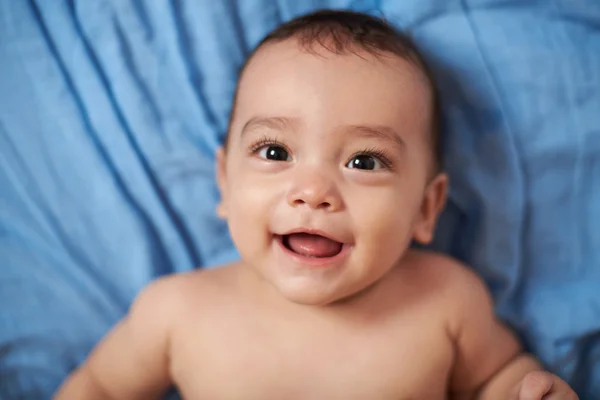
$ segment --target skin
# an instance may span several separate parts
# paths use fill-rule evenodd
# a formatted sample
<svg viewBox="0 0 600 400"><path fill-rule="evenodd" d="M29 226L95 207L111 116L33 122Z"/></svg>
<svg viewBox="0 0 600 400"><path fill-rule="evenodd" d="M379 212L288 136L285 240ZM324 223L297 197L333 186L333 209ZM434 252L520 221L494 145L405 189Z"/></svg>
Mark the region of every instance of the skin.
<svg viewBox="0 0 600 400"><path fill-rule="evenodd" d="M437 254L409 250L410 241L429 243L446 196L447 180L445 174L433 174L429 134L431 97L425 78L415 66L397 57L374 57L366 53L341 55L306 53L291 40L263 47L250 62L242 78L226 151L218 154L218 180L223 198L218 213L228 220L231 235L244 261L216 269L171 276L154 281L138 297L127 316L111 331L57 393L56 399L158 399L170 385L175 385L186 399L446 399L520 399L577 398L570 388L557 377L540 371L536 361L522 353L514 334L495 318L490 296L477 276L455 261ZM297 229L317 231L344 243L343 255L324 265L309 265L285 252L278 236ZM375 169L349 168L358 154L373 162ZM267 159L275 151L282 160Z"/></svg>

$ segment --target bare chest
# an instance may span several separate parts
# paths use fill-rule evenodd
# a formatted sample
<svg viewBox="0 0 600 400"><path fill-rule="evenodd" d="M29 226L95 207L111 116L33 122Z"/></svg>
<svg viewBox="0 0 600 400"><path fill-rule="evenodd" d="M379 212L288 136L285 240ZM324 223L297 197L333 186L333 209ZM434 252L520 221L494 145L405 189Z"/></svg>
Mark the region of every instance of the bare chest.
<svg viewBox="0 0 600 400"><path fill-rule="evenodd" d="M446 384L453 357L452 347L442 329L434 324L405 323L359 326L349 328L332 325L281 323L238 319L187 330L187 334L173 343L172 371L178 388L186 400L205 399L375 399L405 400L412 399L446 399Z"/></svg>

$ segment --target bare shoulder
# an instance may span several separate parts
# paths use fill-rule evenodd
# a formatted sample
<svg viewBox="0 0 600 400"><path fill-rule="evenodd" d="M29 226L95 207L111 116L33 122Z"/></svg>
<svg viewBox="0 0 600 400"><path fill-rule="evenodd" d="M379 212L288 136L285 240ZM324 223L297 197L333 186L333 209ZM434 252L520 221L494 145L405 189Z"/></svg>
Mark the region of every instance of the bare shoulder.
<svg viewBox="0 0 600 400"><path fill-rule="evenodd" d="M420 277L437 284L441 284L446 288L452 292L458 289L461 289L485 287L479 276L469 267L455 259L443 254L430 251L416 250L410 250L406 256L405 261L411 268L415 270Z"/></svg>
<svg viewBox="0 0 600 400"><path fill-rule="evenodd" d="M168 275L153 280L138 294L129 311L129 318L140 320L152 319L154 324L160 321L164 328L171 326L180 318L184 318L189 310L193 310L197 313L199 305L211 303L204 301L218 294L233 290L236 283L236 265L232 264L208 270L194 270L190 272Z"/></svg>
<svg viewBox="0 0 600 400"><path fill-rule="evenodd" d="M457 260L445 255L433 252L417 250L411 250L405 261L411 265L423 286L430 288L429 293L434 296L437 304L444 309L454 330L466 317L493 314L493 304L488 288L481 278L469 267Z"/></svg>
<svg viewBox="0 0 600 400"><path fill-rule="evenodd" d="M438 254L418 252L410 255L429 280L435 282L437 291L431 291L437 310L442 312L448 335L454 346L456 356L450 377L450 389L457 394L473 392L492 377L518 355L522 347L510 327L495 315L492 297L485 283L473 270L459 262L448 257Z"/></svg>

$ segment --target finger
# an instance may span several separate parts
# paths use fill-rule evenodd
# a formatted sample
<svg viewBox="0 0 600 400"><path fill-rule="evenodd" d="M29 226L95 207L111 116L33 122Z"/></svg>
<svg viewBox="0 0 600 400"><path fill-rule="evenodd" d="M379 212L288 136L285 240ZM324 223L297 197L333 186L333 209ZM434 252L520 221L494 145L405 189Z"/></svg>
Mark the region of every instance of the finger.
<svg viewBox="0 0 600 400"><path fill-rule="evenodd" d="M528 373L524 378L519 393L519 400L547 400L544 396L552 391L553 381L553 376L545 371L536 371Z"/></svg>
<svg viewBox="0 0 600 400"><path fill-rule="evenodd" d="M550 394L543 397L542 400L579 400L578 396L574 393L571 391L566 392L562 391L564 392L554 392Z"/></svg>
<svg viewBox="0 0 600 400"><path fill-rule="evenodd" d="M572 388L563 380L553 375L553 382L552 387L549 393L543 397L543 400L579 400L579 398Z"/></svg>
<svg viewBox="0 0 600 400"><path fill-rule="evenodd" d="M522 381L518 381L520 382L510 391L508 398L508 400L519 400L519 396L521 389L522 385Z"/></svg>
<svg viewBox="0 0 600 400"><path fill-rule="evenodd" d="M579 398L573 389L563 380L555 375L551 375L552 382L552 386L550 391L542 400L579 400Z"/></svg>

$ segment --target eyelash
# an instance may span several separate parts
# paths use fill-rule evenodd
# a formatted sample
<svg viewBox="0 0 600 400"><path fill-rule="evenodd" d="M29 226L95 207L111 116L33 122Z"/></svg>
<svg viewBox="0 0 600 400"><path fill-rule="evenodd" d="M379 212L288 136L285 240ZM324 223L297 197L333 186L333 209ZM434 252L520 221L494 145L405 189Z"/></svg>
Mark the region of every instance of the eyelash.
<svg viewBox="0 0 600 400"><path fill-rule="evenodd" d="M380 160L383 166L388 169L393 169L393 164L390 157L388 155L384 150L373 148L367 148L363 150L355 153L349 158L351 159L355 157L360 155L364 155L374 157ZM249 153L252 155L256 154L259 150L268 145L277 146L284 148L287 152L291 154L290 150L281 142L279 140L265 136L262 137L262 138L252 144L249 149Z"/></svg>
<svg viewBox="0 0 600 400"><path fill-rule="evenodd" d="M260 149L267 145L278 146L283 148L291 154L291 153L287 147L282 143L279 140L267 137L268 136L263 136L261 139L255 142L251 145L249 149L249 153L252 155L256 154Z"/></svg>
<svg viewBox="0 0 600 400"><path fill-rule="evenodd" d="M354 158L354 157L362 155L374 157L378 159L386 169L393 170L393 163L388 155L386 151L380 149L374 148L368 148L351 155L350 159Z"/></svg>

